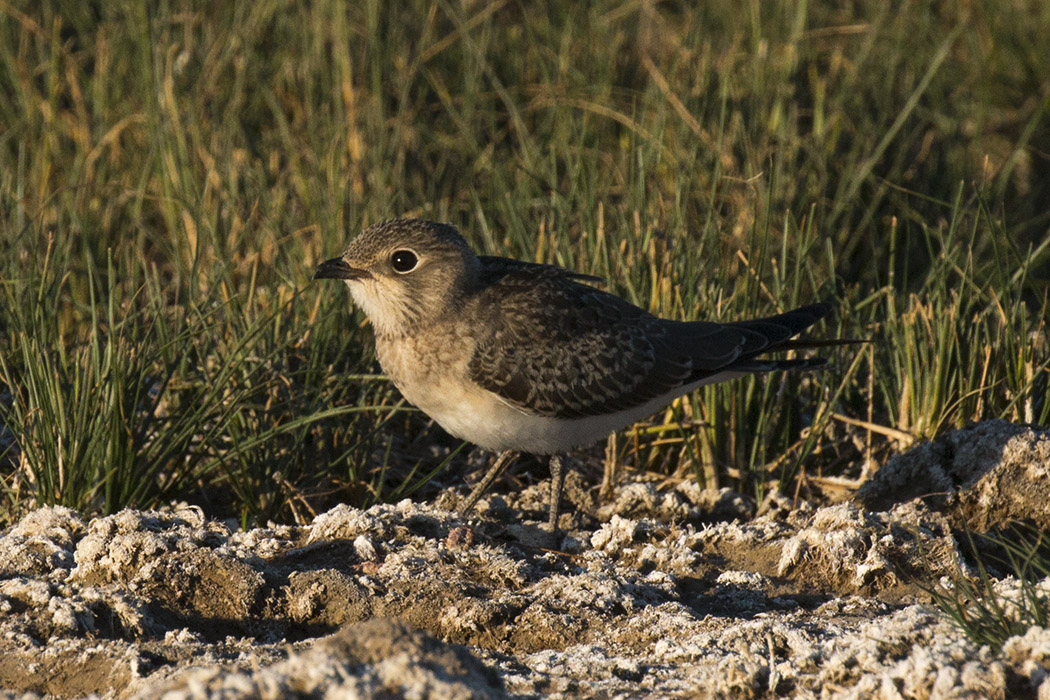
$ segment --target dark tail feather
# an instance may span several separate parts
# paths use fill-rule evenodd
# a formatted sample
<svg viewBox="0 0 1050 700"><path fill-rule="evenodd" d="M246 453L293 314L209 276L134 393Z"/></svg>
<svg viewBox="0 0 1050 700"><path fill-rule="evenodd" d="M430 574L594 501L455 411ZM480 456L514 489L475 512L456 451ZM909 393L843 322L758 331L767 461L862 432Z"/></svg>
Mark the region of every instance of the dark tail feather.
<svg viewBox="0 0 1050 700"><path fill-rule="evenodd" d="M773 359L756 356L791 350L802 350L860 344L871 342L865 339L792 339L832 312L831 303L824 302L806 306L771 317L742 322L734 325L764 334L769 342L767 346L749 357L742 358L733 364L733 368L749 372L814 369L826 365L827 359L821 357L786 359Z"/></svg>
<svg viewBox="0 0 1050 700"><path fill-rule="evenodd" d="M767 352L805 330L830 313L832 309L831 303L819 303L806 306L773 316L745 321L735 322L726 325L752 336L742 349L745 356Z"/></svg>
<svg viewBox="0 0 1050 700"><path fill-rule="evenodd" d="M831 313L833 306L828 302L819 302L769 317L739 322L735 324L743 327L772 325L779 326L788 330L792 336L796 335Z"/></svg>
<svg viewBox="0 0 1050 700"><path fill-rule="evenodd" d="M764 334L770 343L757 354L797 349L809 349L868 343L873 341L866 339L791 339L831 313L833 306L826 301L798 308L775 316L749 321L739 322L733 325Z"/></svg>
<svg viewBox="0 0 1050 700"><path fill-rule="evenodd" d="M826 359L818 357L775 359L766 355L782 351L850 345L868 341L847 339L796 340L792 339L831 313L834 306L830 303L824 302L801 307L787 312L759 319L721 324L701 322L674 326L681 334L677 340L689 350L694 370L694 379L720 371L761 372L814 369L826 365Z"/></svg>

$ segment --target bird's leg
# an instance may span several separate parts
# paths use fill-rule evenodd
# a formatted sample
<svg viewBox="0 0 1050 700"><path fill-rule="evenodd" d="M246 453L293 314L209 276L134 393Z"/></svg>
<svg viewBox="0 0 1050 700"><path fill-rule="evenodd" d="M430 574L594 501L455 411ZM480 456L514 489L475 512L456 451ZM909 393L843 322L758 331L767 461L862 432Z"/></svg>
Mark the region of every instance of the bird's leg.
<svg viewBox="0 0 1050 700"><path fill-rule="evenodd" d="M549 464L551 476L551 486L549 502L548 530L553 534L558 533L558 517L561 497L565 475L561 456L556 454L550 457Z"/></svg>
<svg viewBox="0 0 1050 700"><path fill-rule="evenodd" d="M519 455L514 451L508 450L501 453L494 464L486 473L482 479L473 489L464 505L460 506L459 513L460 517L464 518L470 513L477 502L485 493L489 489L493 483Z"/></svg>

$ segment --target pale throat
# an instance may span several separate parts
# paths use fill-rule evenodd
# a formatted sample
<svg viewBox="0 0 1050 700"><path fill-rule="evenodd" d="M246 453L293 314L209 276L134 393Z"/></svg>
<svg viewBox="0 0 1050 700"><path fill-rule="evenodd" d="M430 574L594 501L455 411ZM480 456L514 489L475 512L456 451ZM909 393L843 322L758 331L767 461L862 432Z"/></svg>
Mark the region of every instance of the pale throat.
<svg viewBox="0 0 1050 700"><path fill-rule="evenodd" d="M362 280L346 280L347 285L355 305L362 310L368 319L377 335L396 337L404 334L406 323L396 304L391 304L391 300L374 281L361 279Z"/></svg>
<svg viewBox="0 0 1050 700"><path fill-rule="evenodd" d="M405 289L378 284L373 280L348 280L347 284L355 305L363 311L372 325L376 335L391 339L414 335L442 316L442 311L446 306L441 299L423 298L416 298Z"/></svg>

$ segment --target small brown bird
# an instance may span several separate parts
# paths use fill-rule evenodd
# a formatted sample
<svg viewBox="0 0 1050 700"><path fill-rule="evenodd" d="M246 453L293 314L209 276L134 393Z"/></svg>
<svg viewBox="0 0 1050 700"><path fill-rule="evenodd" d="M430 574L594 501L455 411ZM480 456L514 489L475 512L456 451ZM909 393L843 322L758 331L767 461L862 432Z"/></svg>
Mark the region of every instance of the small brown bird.
<svg viewBox="0 0 1050 700"><path fill-rule="evenodd" d="M814 368L825 364L825 359L766 359L761 354L806 345L788 341L829 313L832 306L821 302L767 318L729 323L661 319L611 294L585 284L602 280L553 266L475 254L454 226L416 219L398 219L369 226L340 255L319 265L313 278L345 280L352 298L373 324L379 363L403 396L454 436L500 454L459 510L464 517L519 452L550 456L549 531L556 532L564 474L561 457L567 450L596 441L651 414L695 388L751 373Z"/></svg>

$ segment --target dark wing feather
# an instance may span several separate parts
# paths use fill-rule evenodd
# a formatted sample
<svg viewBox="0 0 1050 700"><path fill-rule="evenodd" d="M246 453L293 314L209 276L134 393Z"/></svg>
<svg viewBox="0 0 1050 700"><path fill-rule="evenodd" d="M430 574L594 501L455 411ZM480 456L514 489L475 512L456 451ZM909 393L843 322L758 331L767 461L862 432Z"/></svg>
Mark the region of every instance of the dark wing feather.
<svg viewBox="0 0 1050 700"><path fill-rule="evenodd" d="M482 285L472 299L479 317L477 345L470 363L471 379L508 402L532 414L563 418L592 416L640 405L684 385L725 370L760 371L779 368L774 363L749 362L755 355L768 351L817 320L821 314L806 314L804 309L768 319L731 324L700 322L684 323L659 319L613 295L572 281L582 277L556 267L483 257Z"/></svg>
<svg viewBox="0 0 1050 700"><path fill-rule="evenodd" d="M681 385L693 371L688 357L670 352L663 340L666 333L660 320L610 294L574 282L557 268L501 271L495 282L479 291L474 300L480 316L478 343L469 365L473 381L531 414L568 418L589 416L635 406Z"/></svg>

